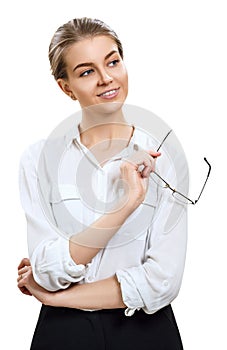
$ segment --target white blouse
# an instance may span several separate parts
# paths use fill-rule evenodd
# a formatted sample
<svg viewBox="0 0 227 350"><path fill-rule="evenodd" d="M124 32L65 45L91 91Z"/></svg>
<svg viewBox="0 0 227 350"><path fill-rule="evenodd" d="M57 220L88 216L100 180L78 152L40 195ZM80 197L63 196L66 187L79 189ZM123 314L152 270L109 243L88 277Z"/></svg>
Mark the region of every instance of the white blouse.
<svg viewBox="0 0 227 350"><path fill-rule="evenodd" d="M60 137L49 142L43 140L29 147L24 153L21 159L19 180L21 200L27 220L29 256L36 282L49 291L54 291L67 288L71 283L88 283L106 278L115 274L120 284L123 300L127 307L124 315L131 316L138 309L142 309L147 313L153 313L171 302L177 296L181 284L185 261L187 237L187 219L186 206L177 203L169 189L163 187L151 178L145 200L128 218L122 226L110 240L86 266L74 262L69 253L69 237L89 226L103 214L111 203L122 195L122 190L119 186L120 170L120 165L135 149L135 145L145 150L151 149L156 150L159 143L153 136L136 127L129 144L123 151L114 156L101 167L95 157L80 141L78 126L73 130L66 132L65 137ZM187 182L188 171L186 161L183 153L177 154L177 150L169 151L170 144L166 141L160 149L162 154L157 160L156 171L173 186L181 186L180 181ZM176 173L180 168L180 178ZM176 167L176 159L180 165ZM171 155L176 154L175 160Z"/></svg>

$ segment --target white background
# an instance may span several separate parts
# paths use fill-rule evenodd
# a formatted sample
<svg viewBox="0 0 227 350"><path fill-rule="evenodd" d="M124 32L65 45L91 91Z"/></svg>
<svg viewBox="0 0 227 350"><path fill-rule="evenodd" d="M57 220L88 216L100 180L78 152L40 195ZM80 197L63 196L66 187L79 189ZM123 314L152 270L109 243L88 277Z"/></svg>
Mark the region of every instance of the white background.
<svg viewBox="0 0 227 350"><path fill-rule="evenodd" d="M1 349L28 350L36 322L40 306L35 299L22 295L16 288L17 266L22 257L27 256L26 233L26 226L23 212L20 205L18 189L18 165L21 153L29 144L47 136L60 121L79 109L76 103L68 99L60 90L50 74L47 54L49 42L55 30L62 24L75 17L96 17L103 20L116 30L123 44L125 52L125 61L129 71L130 92L127 102L149 109L163 119L174 129L184 148L188 159L191 177L190 197L195 197L205 175L206 167L202 157L206 156L212 165L212 172L204 194L197 206L189 208L189 235L187 259L182 288L173 306L184 344L185 350L218 349L226 349L226 319L221 317L226 314L226 241L226 144L227 132L224 124L227 110L226 100L227 94L227 47L226 43L227 25L226 1L195 0L185 1L175 0L126 2L122 1L30 1L26 0L14 1L9 0L2 5L0 10L1 22L1 129L1 225L1 325Z"/></svg>

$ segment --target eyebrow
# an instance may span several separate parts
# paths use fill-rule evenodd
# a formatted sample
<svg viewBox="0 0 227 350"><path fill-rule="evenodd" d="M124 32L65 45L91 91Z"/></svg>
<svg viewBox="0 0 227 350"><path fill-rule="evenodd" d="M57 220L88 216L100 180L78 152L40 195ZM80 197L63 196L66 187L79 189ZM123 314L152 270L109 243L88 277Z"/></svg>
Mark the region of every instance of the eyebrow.
<svg viewBox="0 0 227 350"><path fill-rule="evenodd" d="M73 70L74 72L77 68L89 66L94 66L94 63L92 62L87 62L85 63L81 63L76 66ZM104 59L105 60L106 60L114 54L119 52L117 51L119 50L113 50L107 54Z"/></svg>

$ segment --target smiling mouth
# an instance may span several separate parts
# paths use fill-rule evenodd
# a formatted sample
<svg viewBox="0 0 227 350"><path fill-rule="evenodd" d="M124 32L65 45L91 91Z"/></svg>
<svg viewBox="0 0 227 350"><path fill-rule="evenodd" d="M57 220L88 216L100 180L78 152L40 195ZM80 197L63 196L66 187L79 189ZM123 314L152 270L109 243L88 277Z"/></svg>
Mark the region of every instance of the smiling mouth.
<svg viewBox="0 0 227 350"><path fill-rule="evenodd" d="M116 88L118 89L112 89L104 92L96 96L100 97L109 98L115 97L118 93L120 88Z"/></svg>

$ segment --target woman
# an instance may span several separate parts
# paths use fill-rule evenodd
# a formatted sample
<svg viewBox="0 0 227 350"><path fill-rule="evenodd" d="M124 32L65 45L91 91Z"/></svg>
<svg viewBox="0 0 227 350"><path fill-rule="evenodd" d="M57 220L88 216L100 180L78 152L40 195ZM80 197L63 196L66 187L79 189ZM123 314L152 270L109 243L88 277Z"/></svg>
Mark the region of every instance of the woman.
<svg viewBox="0 0 227 350"><path fill-rule="evenodd" d="M182 343L170 303L178 294L183 274L186 246L186 211L184 205L178 203L180 213L169 231L165 230L167 220L170 216L175 202L170 192L161 190L159 185L149 177L158 165L171 181L176 181L172 161L163 149L162 154L154 151L158 141L126 121L122 108L128 92L128 75L124 64L122 45L114 31L101 21L84 18L71 20L57 30L50 44L49 55L52 72L60 88L73 100L78 100L82 110L82 118L78 124L74 123L64 135L53 139L49 142L39 142L29 148L22 157L20 172L21 199L28 223L28 243L30 259L22 259L18 271L18 286L23 293L33 295L43 304L30 349L155 349L182 349Z"/></svg>

